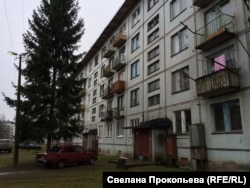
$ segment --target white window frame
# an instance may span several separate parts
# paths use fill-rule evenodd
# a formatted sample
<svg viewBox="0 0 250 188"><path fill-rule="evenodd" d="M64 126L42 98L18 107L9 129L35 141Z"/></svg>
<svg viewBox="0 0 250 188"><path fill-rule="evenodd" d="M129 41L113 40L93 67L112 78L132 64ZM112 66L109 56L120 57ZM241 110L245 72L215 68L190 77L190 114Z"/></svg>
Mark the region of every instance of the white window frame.
<svg viewBox="0 0 250 188"><path fill-rule="evenodd" d="M171 54L172 56L179 53L180 52L188 48L189 46L188 34L188 30L185 28L181 30L171 37Z"/></svg>
<svg viewBox="0 0 250 188"><path fill-rule="evenodd" d="M124 137L124 121L117 121L117 137Z"/></svg>
<svg viewBox="0 0 250 188"><path fill-rule="evenodd" d="M172 93L180 92L185 91L190 89L190 78L188 77L189 73L189 67L187 66L183 68L176 71L172 73Z"/></svg>

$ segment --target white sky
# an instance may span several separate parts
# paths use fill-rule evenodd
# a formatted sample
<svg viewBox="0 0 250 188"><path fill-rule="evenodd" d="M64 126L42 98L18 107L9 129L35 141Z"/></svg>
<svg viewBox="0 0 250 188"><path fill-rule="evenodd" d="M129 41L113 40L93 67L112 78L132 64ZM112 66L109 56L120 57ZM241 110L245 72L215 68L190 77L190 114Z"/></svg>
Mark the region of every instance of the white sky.
<svg viewBox="0 0 250 188"><path fill-rule="evenodd" d="M17 80L18 72L14 65L14 64L18 65L18 60L13 56L7 54L8 51L12 51L18 53L24 53L22 34L26 32L29 28L28 23L28 19L31 19L32 13L34 9L37 10L37 8L40 4L41 0L0 0L0 22L1 26L0 35L0 119L4 118L5 120L9 120L13 121L15 114L15 108L10 108L3 100L2 91L6 95L12 98L16 99L15 90L11 83L17 84ZM78 14L78 16L84 19L85 27L85 33L82 39L80 52L87 51L89 50L104 29L122 5L125 0L79 0L79 4L81 8Z"/></svg>

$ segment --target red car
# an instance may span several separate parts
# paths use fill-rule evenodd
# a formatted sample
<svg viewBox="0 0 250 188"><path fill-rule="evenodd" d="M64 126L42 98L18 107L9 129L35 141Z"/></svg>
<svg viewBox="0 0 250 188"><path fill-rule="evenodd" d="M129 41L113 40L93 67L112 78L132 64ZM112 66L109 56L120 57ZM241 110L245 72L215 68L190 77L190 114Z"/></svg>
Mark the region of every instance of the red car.
<svg viewBox="0 0 250 188"><path fill-rule="evenodd" d="M79 145L70 144L67 144L63 145L57 145L53 146L51 150L47 153L40 153L36 154L35 161L35 162L39 163L43 163L48 166L55 166L58 168L63 168L68 164L79 164L88 163L92 165L94 164L97 159L97 153L95 152L89 152L85 151L83 147Z"/></svg>

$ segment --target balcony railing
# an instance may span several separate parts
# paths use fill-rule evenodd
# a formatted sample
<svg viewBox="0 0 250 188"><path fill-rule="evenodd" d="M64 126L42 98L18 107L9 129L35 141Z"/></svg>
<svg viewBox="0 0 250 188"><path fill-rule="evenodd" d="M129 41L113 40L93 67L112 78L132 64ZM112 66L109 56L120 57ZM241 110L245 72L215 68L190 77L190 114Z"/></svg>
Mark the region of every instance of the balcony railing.
<svg viewBox="0 0 250 188"><path fill-rule="evenodd" d="M119 119L124 118L124 108L113 108L113 116L115 119Z"/></svg>
<svg viewBox="0 0 250 188"><path fill-rule="evenodd" d="M113 46L119 48L120 47L126 42L127 38L126 34L124 33L119 33L116 37L114 41Z"/></svg>
<svg viewBox="0 0 250 188"><path fill-rule="evenodd" d="M104 56L102 57L106 58L110 58L115 52L115 47L114 49L113 45L109 45L106 49L105 53L104 51Z"/></svg>
<svg viewBox="0 0 250 188"><path fill-rule="evenodd" d="M125 81L119 80L117 81L116 82L112 84L112 92L115 93L119 93L124 92L125 88Z"/></svg>
<svg viewBox="0 0 250 188"><path fill-rule="evenodd" d="M213 2L215 0L193 0L193 5L198 7L202 8L206 7L209 3Z"/></svg>
<svg viewBox="0 0 250 188"><path fill-rule="evenodd" d="M104 111L100 113L101 121L112 121L113 117L113 111L111 110L108 110Z"/></svg>
<svg viewBox="0 0 250 188"><path fill-rule="evenodd" d="M113 76L114 74L113 70L112 72L112 67L110 65L106 66L103 70L103 77L108 77L106 78Z"/></svg>
<svg viewBox="0 0 250 188"><path fill-rule="evenodd" d="M204 50L205 51L210 49L230 39L235 36L235 30L234 26L235 18L232 16L224 14L222 14L216 18L198 30L196 32L196 49Z"/></svg>
<svg viewBox="0 0 250 188"><path fill-rule="evenodd" d="M114 96L114 92L113 94L112 89L107 87L108 88L105 88L101 94L101 98L104 99L109 99L113 97Z"/></svg>
<svg viewBox="0 0 250 188"><path fill-rule="evenodd" d="M197 96L206 97L213 97L233 92L238 91L240 88L240 83L238 73L236 70L230 69L222 69L224 70L217 71L207 75L201 77L197 79L196 80L196 86Z"/></svg>
<svg viewBox="0 0 250 188"><path fill-rule="evenodd" d="M112 69L117 71L126 66L126 59L124 55L122 55L114 59L113 65Z"/></svg>

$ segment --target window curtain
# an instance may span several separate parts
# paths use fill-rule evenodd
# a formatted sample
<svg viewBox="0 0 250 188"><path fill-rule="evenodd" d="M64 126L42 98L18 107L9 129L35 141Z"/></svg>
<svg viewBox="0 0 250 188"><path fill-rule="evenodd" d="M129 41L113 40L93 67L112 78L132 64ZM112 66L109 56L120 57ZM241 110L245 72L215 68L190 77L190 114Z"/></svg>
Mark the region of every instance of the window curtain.
<svg viewBox="0 0 250 188"><path fill-rule="evenodd" d="M223 54L219 56L215 58L214 57L214 62L215 60L214 65L215 71L219 71L220 70L225 69L226 63L226 59L225 54Z"/></svg>

